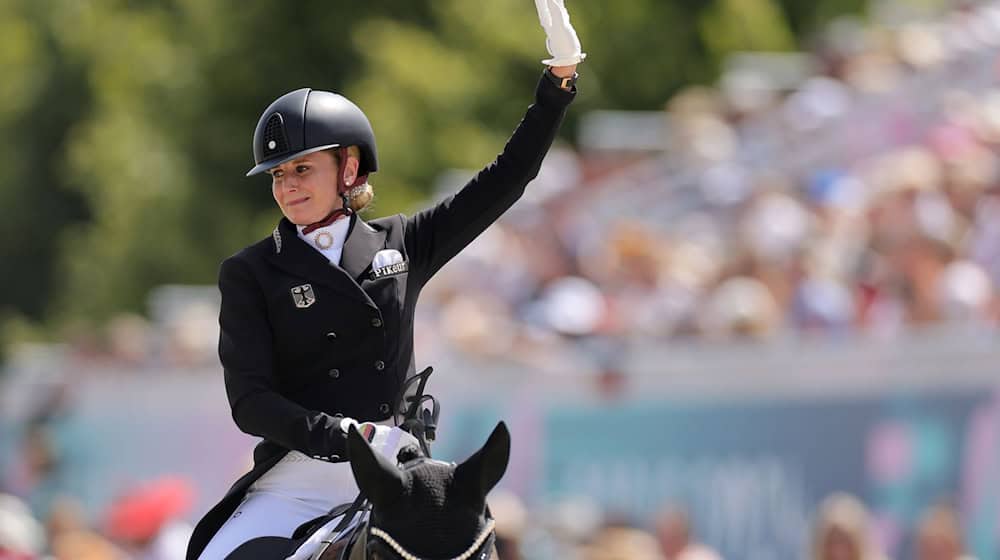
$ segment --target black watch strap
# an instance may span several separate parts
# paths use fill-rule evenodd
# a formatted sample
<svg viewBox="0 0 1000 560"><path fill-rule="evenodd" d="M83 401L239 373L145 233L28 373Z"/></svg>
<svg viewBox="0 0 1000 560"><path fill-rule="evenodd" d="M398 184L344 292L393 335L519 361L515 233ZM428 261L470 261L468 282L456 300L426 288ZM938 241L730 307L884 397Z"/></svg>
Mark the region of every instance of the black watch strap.
<svg viewBox="0 0 1000 560"><path fill-rule="evenodd" d="M546 77L556 86L566 90L572 90L576 85L578 78L578 73L574 72L572 76L563 78L555 75L550 68L547 68L545 72Z"/></svg>

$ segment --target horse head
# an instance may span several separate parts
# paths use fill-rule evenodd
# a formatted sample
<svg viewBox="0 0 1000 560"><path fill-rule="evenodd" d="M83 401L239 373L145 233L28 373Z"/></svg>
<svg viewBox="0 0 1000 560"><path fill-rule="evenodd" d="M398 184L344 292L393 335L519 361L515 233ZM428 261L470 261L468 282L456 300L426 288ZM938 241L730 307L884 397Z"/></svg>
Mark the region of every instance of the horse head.
<svg viewBox="0 0 1000 560"><path fill-rule="evenodd" d="M359 488L372 505L367 531L368 558L383 560L447 559L468 560L485 560L493 557L493 521L486 506L486 496L502 477L508 464L510 449L510 434L505 424L500 422L481 449L460 464L442 462L425 457L414 448L400 452L401 467L372 449L368 442L352 427L348 436L348 452L353 473Z"/></svg>

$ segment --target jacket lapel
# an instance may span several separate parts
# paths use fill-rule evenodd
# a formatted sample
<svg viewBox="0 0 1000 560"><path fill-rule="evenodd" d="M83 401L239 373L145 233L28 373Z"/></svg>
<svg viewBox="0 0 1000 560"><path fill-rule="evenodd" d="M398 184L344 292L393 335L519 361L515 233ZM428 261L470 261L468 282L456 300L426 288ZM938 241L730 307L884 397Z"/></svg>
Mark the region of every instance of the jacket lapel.
<svg viewBox="0 0 1000 560"><path fill-rule="evenodd" d="M374 303L370 298L344 269L332 264L321 254L299 238L295 226L285 218L282 218L274 232L272 250L267 253L268 260L280 268L311 282L319 283L329 287L344 295L374 307ZM347 253L346 243L342 263Z"/></svg>
<svg viewBox="0 0 1000 560"><path fill-rule="evenodd" d="M352 225L343 249L341 260L341 266L351 278L360 283L362 274L369 270L376 252L385 248L386 231L382 230L377 230L356 216L352 215Z"/></svg>

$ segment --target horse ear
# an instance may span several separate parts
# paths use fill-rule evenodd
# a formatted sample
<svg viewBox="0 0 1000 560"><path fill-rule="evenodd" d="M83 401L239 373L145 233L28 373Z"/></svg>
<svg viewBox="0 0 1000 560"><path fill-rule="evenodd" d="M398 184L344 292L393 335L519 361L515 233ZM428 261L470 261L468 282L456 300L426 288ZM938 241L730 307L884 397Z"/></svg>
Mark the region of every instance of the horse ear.
<svg viewBox="0 0 1000 560"><path fill-rule="evenodd" d="M347 439L347 451L354 477L360 490L375 507L387 507L401 495L405 486L404 473L381 454L376 452L364 437L360 435L355 426L350 425Z"/></svg>
<svg viewBox="0 0 1000 560"><path fill-rule="evenodd" d="M502 477L508 465L511 444L510 435L505 423L501 421L497 425L483 447L465 461L456 467L454 477L457 485L478 499L483 499Z"/></svg>

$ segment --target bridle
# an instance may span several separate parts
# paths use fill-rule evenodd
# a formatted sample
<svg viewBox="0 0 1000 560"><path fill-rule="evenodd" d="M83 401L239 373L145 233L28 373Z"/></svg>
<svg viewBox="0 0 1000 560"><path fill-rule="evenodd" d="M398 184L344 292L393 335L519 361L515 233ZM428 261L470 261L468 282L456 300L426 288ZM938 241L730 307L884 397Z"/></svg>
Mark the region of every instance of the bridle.
<svg viewBox="0 0 1000 560"><path fill-rule="evenodd" d="M404 560L424 560L408 551L385 531L370 525L366 529L366 558L370 558L372 553L377 553L380 558ZM486 524L471 545L461 554L447 560L488 560L492 552L496 537L495 530L495 519L489 518Z"/></svg>

